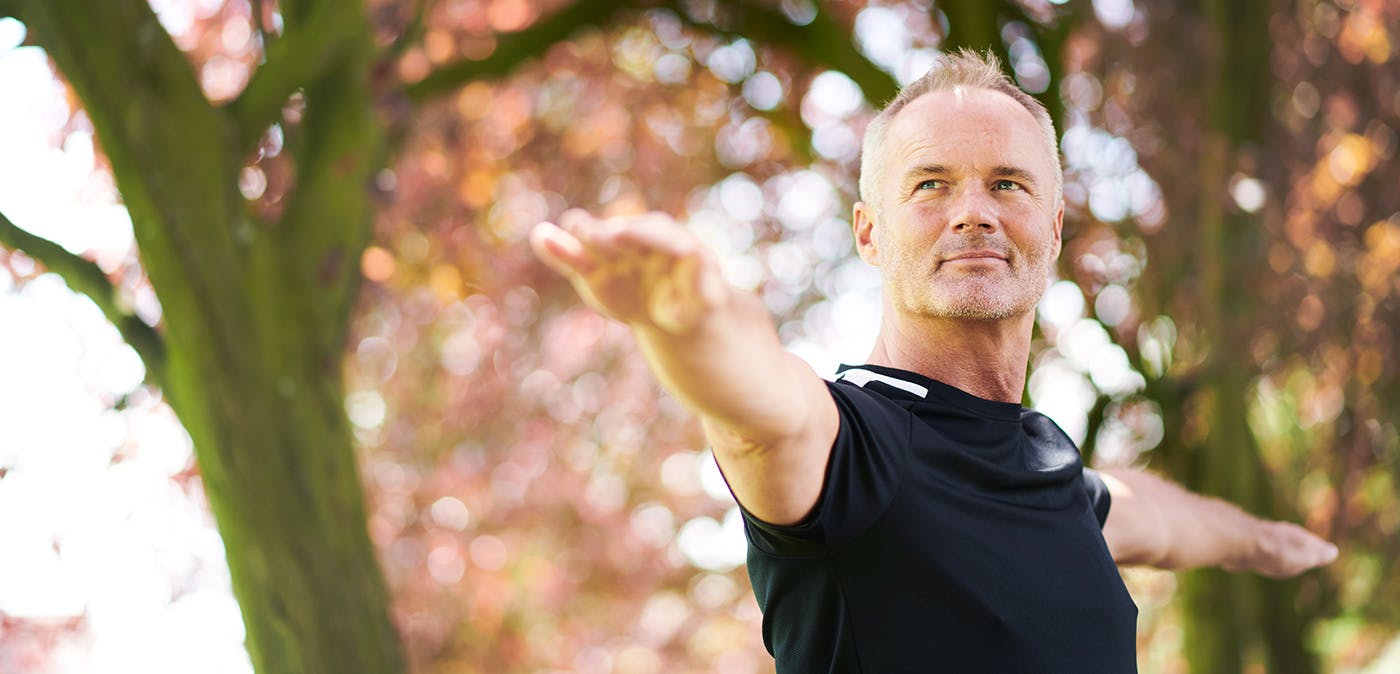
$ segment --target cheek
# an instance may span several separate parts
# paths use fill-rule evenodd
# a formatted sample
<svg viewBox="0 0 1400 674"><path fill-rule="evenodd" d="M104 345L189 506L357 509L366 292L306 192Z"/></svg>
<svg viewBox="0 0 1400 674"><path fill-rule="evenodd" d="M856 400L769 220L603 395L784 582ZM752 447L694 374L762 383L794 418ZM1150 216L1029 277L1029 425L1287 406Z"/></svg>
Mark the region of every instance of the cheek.
<svg viewBox="0 0 1400 674"><path fill-rule="evenodd" d="M941 214L943 209L939 201L933 198L927 198L923 200L913 202L907 207L914 215L922 220Z"/></svg>
<svg viewBox="0 0 1400 674"><path fill-rule="evenodd" d="M1035 240L1030 249L1026 250L1028 256L1038 267L1050 267L1054 266L1057 255L1057 249L1052 236L1044 236Z"/></svg>
<svg viewBox="0 0 1400 674"><path fill-rule="evenodd" d="M936 236L943 228L945 213L943 208L932 200L908 204L903 210L901 225L909 238L926 238L930 236Z"/></svg>
<svg viewBox="0 0 1400 674"><path fill-rule="evenodd" d="M1021 249L1026 252L1053 249L1055 237L1053 222L1048 221L1037 209L1019 209L1008 219L1008 223L1005 229L1007 236Z"/></svg>

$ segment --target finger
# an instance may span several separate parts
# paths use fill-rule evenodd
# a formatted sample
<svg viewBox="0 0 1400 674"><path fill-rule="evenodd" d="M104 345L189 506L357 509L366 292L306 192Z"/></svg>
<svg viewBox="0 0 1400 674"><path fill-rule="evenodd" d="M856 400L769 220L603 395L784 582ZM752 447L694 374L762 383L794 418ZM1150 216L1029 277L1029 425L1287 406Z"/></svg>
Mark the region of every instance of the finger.
<svg viewBox="0 0 1400 674"><path fill-rule="evenodd" d="M1339 556L1339 548L1335 544L1327 543L1325 549L1322 554L1322 564L1329 564L1335 561Z"/></svg>
<svg viewBox="0 0 1400 674"><path fill-rule="evenodd" d="M1305 552L1308 560L1314 562L1313 566L1328 563L1335 559L1338 551L1336 546L1304 528L1296 525L1290 525L1289 530L1296 542L1295 544Z"/></svg>
<svg viewBox="0 0 1400 674"><path fill-rule="evenodd" d="M585 247L605 256L617 255L632 256L639 253L648 254L657 253L671 257L678 257L692 253L700 247L696 237L664 213L649 213L641 216L620 217L597 220L583 214L577 214L570 218L570 225L564 228L578 237Z"/></svg>
<svg viewBox="0 0 1400 674"><path fill-rule="evenodd" d="M583 209L573 208L562 212L556 221L559 228L576 238L584 248L594 253L607 257L618 252L619 247L615 241L619 232L627 226L628 218L597 218Z"/></svg>
<svg viewBox="0 0 1400 674"><path fill-rule="evenodd" d="M611 233L611 239L620 247L659 253L674 257L688 256L696 252L699 248L698 240L687 230L664 216L652 216L640 218L624 223Z"/></svg>
<svg viewBox="0 0 1400 674"><path fill-rule="evenodd" d="M587 274L594 266L594 260L576 237L552 223L542 221L531 231L530 238L531 246L535 253L545 264L558 273L567 276Z"/></svg>
<svg viewBox="0 0 1400 674"><path fill-rule="evenodd" d="M583 209L575 208L570 208L561 213L557 220L557 226L583 241L588 230L594 229L599 220Z"/></svg>
<svg viewBox="0 0 1400 674"><path fill-rule="evenodd" d="M602 253L605 257L611 252L602 240L604 232L609 229L608 225L609 221L596 218L586 211L578 208L572 208L561 213L555 222L558 228L572 237L579 242L582 248L596 254Z"/></svg>
<svg viewBox="0 0 1400 674"><path fill-rule="evenodd" d="M1309 542L1309 560L1308 568L1316 567L1325 565L1335 561L1339 553L1337 546L1320 538L1309 534L1311 539Z"/></svg>
<svg viewBox="0 0 1400 674"><path fill-rule="evenodd" d="M1281 530L1283 549L1280 556L1285 560L1285 567L1279 577L1291 576L1333 562L1337 557L1338 551L1336 546L1301 527L1288 523Z"/></svg>

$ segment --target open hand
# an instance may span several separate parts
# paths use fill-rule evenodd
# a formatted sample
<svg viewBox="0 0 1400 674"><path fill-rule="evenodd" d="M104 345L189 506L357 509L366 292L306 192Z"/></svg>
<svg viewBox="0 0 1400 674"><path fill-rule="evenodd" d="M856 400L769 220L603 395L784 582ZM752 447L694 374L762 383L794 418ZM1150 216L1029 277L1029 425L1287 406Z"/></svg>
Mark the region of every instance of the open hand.
<svg viewBox="0 0 1400 674"><path fill-rule="evenodd" d="M1335 546L1302 527L1288 522L1267 521L1258 523L1253 548L1246 557L1234 563L1223 565L1229 571L1249 570L1274 578L1282 578L1294 576L1310 569L1330 563L1336 559L1339 550Z"/></svg>
<svg viewBox="0 0 1400 674"><path fill-rule="evenodd" d="M600 313L634 327L654 328L677 335L688 333L711 310L723 301L727 287L711 254L692 233L664 214L654 213L639 216L598 219L581 210L574 208L560 215L559 224L539 223L531 233L531 244L538 258L569 280L584 301Z"/></svg>

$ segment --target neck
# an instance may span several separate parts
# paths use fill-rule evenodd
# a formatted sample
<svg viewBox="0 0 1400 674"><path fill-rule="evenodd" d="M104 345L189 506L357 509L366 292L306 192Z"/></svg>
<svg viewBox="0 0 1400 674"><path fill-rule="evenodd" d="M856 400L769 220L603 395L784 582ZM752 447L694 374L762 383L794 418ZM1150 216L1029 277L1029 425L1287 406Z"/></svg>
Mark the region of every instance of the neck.
<svg viewBox="0 0 1400 674"><path fill-rule="evenodd" d="M1020 403L1025 383L1034 312L1002 320L971 320L899 315L887 305L879 335L867 362L919 373L982 398L996 401Z"/></svg>

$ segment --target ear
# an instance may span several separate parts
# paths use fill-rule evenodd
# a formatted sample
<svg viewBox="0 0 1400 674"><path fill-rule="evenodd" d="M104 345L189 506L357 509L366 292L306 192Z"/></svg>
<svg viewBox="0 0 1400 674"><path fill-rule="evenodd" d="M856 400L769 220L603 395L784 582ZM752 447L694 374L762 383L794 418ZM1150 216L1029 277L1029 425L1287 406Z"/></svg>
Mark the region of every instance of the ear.
<svg viewBox="0 0 1400 674"><path fill-rule="evenodd" d="M861 201L857 201L853 208L852 227L858 253L863 260L874 266L879 266L878 239L878 234L873 212L870 206Z"/></svg>
<svg viewBox="0 0 1400 674"><path fill-rule="evenodd" d="M1058 259L1062 248L1062 240L1061 236L1063 223L1064 211L1063 198L1059 206L1053 220L1053 231L1054 253L1051 259L1054 260Z"/></svg>

